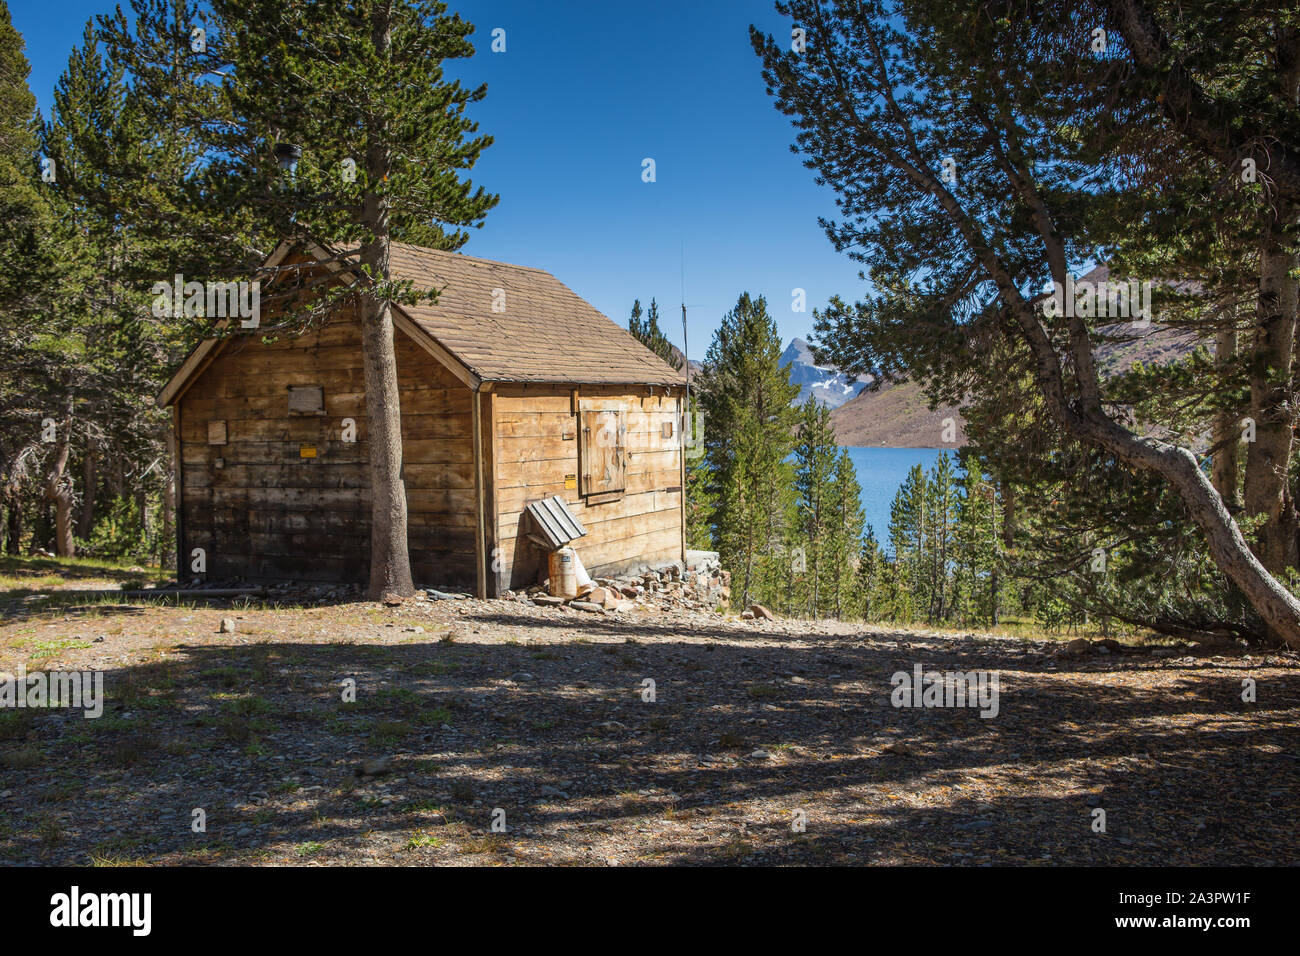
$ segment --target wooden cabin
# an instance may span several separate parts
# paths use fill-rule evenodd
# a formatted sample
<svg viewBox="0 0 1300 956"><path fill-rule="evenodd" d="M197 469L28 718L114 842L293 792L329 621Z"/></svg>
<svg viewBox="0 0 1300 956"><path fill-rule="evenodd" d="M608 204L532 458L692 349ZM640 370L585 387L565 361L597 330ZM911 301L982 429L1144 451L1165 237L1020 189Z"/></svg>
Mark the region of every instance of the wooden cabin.
<svg viewBox="0 0 1300 956"><path fill-rule="evenodd" d="M394 308L410 558L416 585L460 587L487 596L535 583L545 574L546 553L529 539L528 503L560 495L588 532L572 544L591 574L684 560L683 377L546 271L395 243L390 262L394 277L441 290L436 304ZM370 494L360 326L355 312L342 312L318 330L270 341L265 331L274 318L263 311L260 330L242 331L232 319L230 332L196 347L160 394L159 403L172 409L177 452L178 552L186 569L195 549L203 548L208 580L367 582L369 571ZM356 278L319 248L284 245L267 262L268 269L299 261L328 281L351 282ZM263 284L264 300L277 280Z"/></svg>

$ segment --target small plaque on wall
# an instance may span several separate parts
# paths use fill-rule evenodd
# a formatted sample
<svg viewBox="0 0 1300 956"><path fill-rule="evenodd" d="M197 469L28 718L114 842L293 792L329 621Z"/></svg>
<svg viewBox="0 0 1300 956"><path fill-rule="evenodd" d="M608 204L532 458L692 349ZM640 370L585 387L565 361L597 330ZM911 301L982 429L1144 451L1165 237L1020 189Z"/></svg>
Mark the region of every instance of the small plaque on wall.
<svg viewBox="0 0 1300 956"><path fill-rule="evenodd" d="M317 458L317 449L315 444L300 444L300 458Z"/></svg>
<svg viewBox="0 0 1300 956"><path fill-rule="evenodd" d="M566 474L565 476L564 485L566 489L577 489L577 478L576 474Z"/></svg>
<svg viewBox="0 0 1300 956"><path fill-rule="evenodd" d="M208 423L207 443L211 445L223 445L227 443L227 423L223 420L215 420Z"/></svg>
<svg viewBox="0 0 1300 956"><path fill-rule="evenodd" d="M319 386L291 386L288 390L288 411L292 414L323 414L323 388Z"/></svg>

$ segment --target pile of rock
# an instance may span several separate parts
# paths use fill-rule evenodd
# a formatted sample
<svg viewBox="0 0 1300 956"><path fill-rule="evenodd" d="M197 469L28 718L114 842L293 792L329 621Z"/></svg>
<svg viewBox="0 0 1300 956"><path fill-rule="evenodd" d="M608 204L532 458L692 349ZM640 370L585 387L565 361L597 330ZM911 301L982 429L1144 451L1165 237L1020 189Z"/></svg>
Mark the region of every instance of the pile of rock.
<svg viewBox="0 0 1300 956"><path fill-rule="evenodd" d="M705 603L713 605L729 603L731 596L731 572L723 569L717 552L690 550L686 552L686 585L700 595Z"/></svg>
<svg viewBox="0 0 1300 956"><path fill-rule="evenodd" d="M730 572L722 569L716 552L687 551L687 564L676 562L661 566L636 568L614 577L597 577L573 599L549 595L549 581L517 593L508 592L501 597L544 606L566 606L591 613L623 612L642 607L715 610L726 606L730 598Z"/></svg>

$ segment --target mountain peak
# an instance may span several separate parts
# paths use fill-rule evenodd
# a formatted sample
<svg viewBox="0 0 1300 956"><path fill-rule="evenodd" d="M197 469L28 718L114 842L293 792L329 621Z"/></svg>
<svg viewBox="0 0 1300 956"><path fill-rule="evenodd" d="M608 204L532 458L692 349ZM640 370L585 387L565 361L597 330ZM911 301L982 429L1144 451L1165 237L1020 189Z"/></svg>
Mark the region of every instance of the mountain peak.
<svg viewBox="0 0 1300 956"><path fill-rule="evenodd" d="M803 339L795 336L780 356L780 362L784 364L790 362L800 362L811 366L814 362L810 345Z"/></svg>
<svg viewBox="0 0 1300 956"><path fill-rule="evenodd" d="M834 409L855 397L866 385L861 382L852 382L844 375L831 367L817 365L809 345L803 338L794 337L780 357L779 362L783 365L790 364L790 383L800 385L800 392L797 401L802 404L811 396L821 404Z"/></svg>

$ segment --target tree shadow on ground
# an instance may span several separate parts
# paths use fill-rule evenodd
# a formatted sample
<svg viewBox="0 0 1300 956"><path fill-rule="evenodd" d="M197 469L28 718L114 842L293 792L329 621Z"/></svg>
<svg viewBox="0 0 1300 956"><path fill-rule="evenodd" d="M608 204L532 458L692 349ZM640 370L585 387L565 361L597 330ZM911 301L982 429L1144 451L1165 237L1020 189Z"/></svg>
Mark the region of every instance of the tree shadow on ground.
<svg viewBox="0 0 1300 956"><path fill-rule="evenodd" d="M1135 657L1072 663L1029 660L1008 642L967 644L951 638L802 636L802 647L778 646L770 633L703 630L625 620L566 621L526 617L522 626L575 630L587 639L510 644L431 640L401 645L280 640L245 645L183 644L159 661L104 672L109 704L96 721L65 711L15 711L0 718L4 799L0 800L0 854L12 863L144 859L170 862L365 861L420 864L493 861L693 863L1294 864L1300 857L1294 815L1300 786L1300 673L1246 663L1181 669ZM999 714L987 720L972 708L894 708L890 676L919 662L928 669L1000 671ZM357 777L363 759L391 757L390 773ZM1259 679L1258 705L1240 702L1242 676ZM505 811L506 834L489 832L495 809ZM190 829L195 808L206 812L206 833ZM356 703L340 699L347 681L355 681ZM1106 812L1106 832L1095 832L1098 808ZM484 614L477 624L505 623L500 614ZM655 701L642 699L652 679Z"/></svg>

